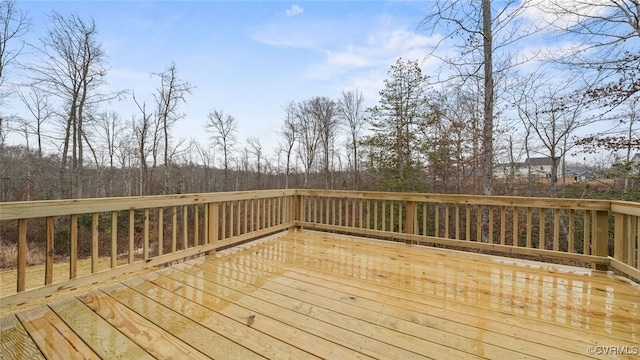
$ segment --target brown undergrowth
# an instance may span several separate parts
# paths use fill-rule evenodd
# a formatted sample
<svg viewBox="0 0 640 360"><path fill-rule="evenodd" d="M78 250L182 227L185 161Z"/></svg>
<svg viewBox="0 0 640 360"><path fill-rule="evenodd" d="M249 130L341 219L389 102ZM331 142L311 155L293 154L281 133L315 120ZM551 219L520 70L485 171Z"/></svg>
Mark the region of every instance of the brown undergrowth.
<svg viewBox="0 0 640 360"><path fill-rule="evenodd" d="M17 267L18 253L17 244L6 244L4 243L0 245L0 271L3 271L13 269ZM27 265L29 266L44 263L45 259L45 251L38 246L33 244L28 244L27 248L26 257Z"/></svg>

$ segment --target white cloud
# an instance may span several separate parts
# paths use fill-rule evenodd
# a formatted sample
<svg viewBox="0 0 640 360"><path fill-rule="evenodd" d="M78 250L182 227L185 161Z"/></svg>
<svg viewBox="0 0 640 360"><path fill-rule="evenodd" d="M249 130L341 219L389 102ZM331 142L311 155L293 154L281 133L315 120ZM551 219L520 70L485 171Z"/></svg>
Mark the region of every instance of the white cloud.
<svg viewBox="0 0 640 360"><path fill-rule="evenodd" d="M364 67L370 64L370 61L356 51L349 49L349 50L340 52L328 51L330 50L325 51L326 57L326 63L330 65L339 67L343 68L358 67Z"/></svg>
<svg viewBox="0 0 640 360"><path fill-rule="evenodd" d="M347 22L324 18L320 19L309 18L302 21L272 22L253 29L250 35L254 40L274 47L305 50L300 52L290 52L291 56L302 55L303 70L298 79L300 83L312 84L328 94L335 94L344 89L359 88L369 100L376 98L390 67L400 57L406 60L416 60L421 63L426 75L434 75L434 59L424 60L430 49L441 40L441 36L437 34L430 36L407 27L407 22L400 22L386 16L379 16L375 18L356 17Z"/></svg>
<svg viewBox="0 0 640 360"><path fill-rule="evenodd" d="M304 12L304 9L300 6L296 4L292 4L285 12L287 16L291 17L294 16L301 14Z"/></svg>
<svg viewBox="0 0 640 360"><path fill-rule="evenodd" d="M376 68L385 73L394 61L401 57L405 59L422 61L430 47L438 41L440 37L429 37L402 29L393 29L391 30L381 30L369 36L365 41L329 50L323 50L325 57L322 62L311 67L308 72L309 78L322 79L328 79L336 75Z"/></svg>

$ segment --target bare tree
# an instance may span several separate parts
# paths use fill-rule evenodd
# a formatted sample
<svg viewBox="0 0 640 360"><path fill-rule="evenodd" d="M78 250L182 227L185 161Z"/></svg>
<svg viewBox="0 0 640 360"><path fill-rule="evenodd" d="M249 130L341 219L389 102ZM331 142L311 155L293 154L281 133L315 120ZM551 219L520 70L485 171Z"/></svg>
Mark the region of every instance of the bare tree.
<svg viewBox="0 0 640 360"><path fill-rule="evenodd" d="M532 158L532 147L530 144L531 140L532 124L531 117L537 111L535 103L529 100L535 98L535 94L544 91L544 87L542 77L539 73L532 73L518 79L516 89L513 93L513 103L517 110L517 114L522 124L524 132L523 137L523 145L525 152L526 159ZM530 161L527 161L527 196L533 196L533 189L532 166ZM515 173L515 168L511 170Z"/></svg>
<svg viewBox="0 0 640 360"><path fill-rule="evenodd" d="M18 92L19 97L31 115L31 119L24 119L24 126L28 128L30 132L36 136L38 148L37 153L39 158L42 158L43 154L43 136L44 138L43 128L45 124L51 117L53 113L49 103L47 94L35 88L31 88L28 94L22 92Z"/></svg>
<svg viewBox="0 0 640 360"><path fill-rule="evenodd" d="M450 189L456 193L472 193L477 191L479 183L476 172L479 168L480 160L478 153L480 145L480 129L478 125L482 111L477 109L479 105L477 97L469 94L469 90L462 86L453 86L440 93L433 101L435 110L439 113L440 121L433 126L433 131L425 133L428 146L425 150L429 159L429 165L432 170L433 183L441 182L441 184L435 191L446 191ZM445 182L444 177L454 178Z"/></svg>
<svg viewBox="0 0 640 360"><path fill-rule="evenodd" d="M117 146L121 145L121 140L124 130L124 125L119 115L114 111L99 113L94 124L95 132L102 149L106 150L106 162L108 166L108 172L103 180L104 192L106 196L114 196L114 183L117 161ZM95 165L98 165L97 160Z"/></svg>
<svg viewBox="0 0 640 360"><path fill-rule="evenodd" d="M628 126L625 139L626 145L622 147L625 151L625 163L630 164L632 157L632 151L636 150L640 151L640 127L638 126L640 123L640 99L635 99L635 101L629 102L628 107L627 118L621 121L623 124L627 122ZM626 193L629 189L629 182L630 172L624 173L624 192Z"/></svg>
<svg viewBox="0 0 640 360"><path fill-rule="evenodd" d="M100 88L104 84L107 71L105 60L106 56L97 38L98 34L94 20L85 20L76 15L64 16L54 12L50 17L50 25L47 36L41 40L43 47L37 50L42 56L42 62L28 66L29 71L33 74L34 85L60 99L63 109L59 112L65 115L62 157L60 172L60 190L65 191L65 175L69 154L71 150L71 196L78 198L82 197L82 183L84 164L84 153L87 136L85 132L85 121L90 118L87 114L99 103L116 97L121 94L104 94Z"/></svg>
<svg viewBox="0 0 640 360"><path fill-rule="evenodd" d="M319 132L319 141L322 151L322 169L324 176L326 189L332 188L332 170L330 167L332 160L332 144L336 136L337 128L337 107L334 101L325 97L315 97L307 101L306 110L311 114L311 119L316 125Z"/></svg>
<svg viewBox="0 0 640 360"><path fill-rule="evenodd" d="M171 161L169 148L170 140L170 133L171 127L181 118L185 115L178 112L178 108L181 103L186 103L186 95L191 94L194 87L187 81L182 80L178 77L177 70L175 63L171 63L163 72L157 73L153 73L152 76L157 76L160 80L160 84L157 88L154 96L156 103L156 128L162 129L162 137L164 144L163 158L164 160L164 192L168 192L169 184L168 184Z"/></svg>
<svg viewBox="0 0 640 360"><path fill-rule="evenodd" d="M510 69L531 59L528 57L517 57L512 53L515 43L536 32L537 28L533 26L523 26L520 20L526 9L531 6L531 1L508 0L501 2L498 9L493 9L491 0L474 1L470 0L451 1L435 0L432 11L419 25L432 33L444 29L443 39L429 55L438 57L435 51L440 47L448 45L455 49L439 57L451 72L446 81L456 78L461 78L465 81L481 81L483 85L482 164L483 193L490 196L493 192L494 134L495 111L498 85L496 79Z"/></svg>
<svg viewBox="0 0 640 360"><path fill-rule="evenodd" d="M532 87L533 91L523 93L518 102L518 110L521 118L537 137L537 141L545 151L543 154L549 156L552 164L551 166L549 196L557 197L557 189L558 171L566 153L571 149L568 141L575 130L586 124L581 118L584 108L582 102L577 98L573 98L567 94L567 87L569 82L565 82L561 85L556 85L551 83L543 77L537 79L545 82ZM577 103L570 102L566 99L571 99ZM533 77L532 81L537 80Z"/></svg>
<svg viewBox="0 0 640 360"><path fill-rule="evenodd" d="M229 170L235 145L237 141L236 135L237 131L237 122L233 116L226 114L221 110L215 109L208 114L208 121L205 126L207 131L211 132L214 145L223 153L222 163L224 171L224 181L223 186L225 191L231 191L229 174Z"/></svg>
<svg viewBox="0 0 640 360"><path fill-rule="evenodd" d="M316 120L311 111L309 101L298 103L298 109L296 113L299 135L299 142L298 153L303 163L305 173L304 176L304 188L309 188L309 175L315 163L317 152L321 137L321 130L320 125Z"/></svg>
<svg viewBox="0 0 640 360"><path fill-rule="evenodd" d="M557 54L555 58L579 66L602 66L594 61L593 54L604 55L600 58L610 63L615 63L621 59L615 56L620 54L619 50L623 50L627 47L632 45L628 41L640 37L640 0L599 1L575 0L571 1L551 0L542 4L541 9L552 17L547 22L562 36L570 36L574 39L578 40L578 44L574 44L568 51Z"/></svg>
<svg viewBox="0 0 640 360"><path fill-rule="evenodd" d="M550 0L540 7L548 16L547 20L563 43L573 44L561 50L556 49L547 55L555 62L570 68L580 68L592 71L599 82L588 92L592 101L597 102L597 107L615 107L640 92L640 75L637 70L640 66L640 48L638 40L640 40L640 0L599 1L581 0L566 1Z"/></svg>
<svg viewBox="0 0 640 360"><path fill-rule="evenodd" d="M482 137L483 149L483 193L486 195L492 195L493 191L493 184L494 148L493 139L495 98L494 94L493 59L493 38L491 0L482 0L482 27L483 49L484 90L483 133Z"/></svg>
<svg viewBox="0 0 640 360"><path fill-rule="evenodd" d="M255 156L256 160L257 181L256 188L259 188L261 185L261 179L262 165L261 161L263 160L263 151L261 142L259 138L253 137L247 139L247 143L249 146L249 151Z"/></svg>
<svg viewBox="0 0 640 360"><path fill-rule="evenodd" d="M358 146L361 130L366 121L365 119L364 98L360 90L357 89L348 91L342 90L340 99L338 103L338 114L344 125L348 128L350 139L351 156L353 163L353 185L355 190L358 190L360 186L360 178L359 157Z"/></svg>
<svg viewBox="0 0 640 360"><path fill-rule="evenodd" d="M9 125L8 121L10 119L4 115L0 113L0 152L4 149L7 135L9 131Z"/></svg>
<svg viewBox="0 0 640 360"><path fill-rule="evenodd" d="M27 13L16 7L16 2L13 0L0 0L0 86L4 85L4 81L7 74L7 68L14 63L24 48L25 43L19 39L26 34L30 26L30 22ZM20 42L15 46L16 40ZM0 95L0 100L3 98Z"/></svg>
<svg viewBox="0 0 640 360"><path fill-rule="evenodd" d="M234 159L235 164L236 162L236 174L235 189L236 191L240 190L240 175L242 171L243 184L242 189L248 189L250 185L249 184L249 176L252 170L249 157L251 151L245 146Z"/></svg>
<svg viewBox="0 0 640 360"><path fill-rule="evenodd" d="M209 146L198 144L200 143L194 143L194 146L200 158L200 160L204 167L205 174L204 183L201 191L207 192L211 191L212 185L211 183L213 179L212 173L213 171L215 159L215 154Z"/></svg>
<svg viewBox="0 0 640 360"><path fill-rule="evenodd" d="M443 31L442 40L429 55L440 58L448 72L446 81L453 79L461 79L465 82L470 81L482 83L482 162L482 194L493 195L494 144L496 117L496 100L500 98L498 92L501 76L503 80L507 72L536 56L515 56L515 49L518 42L540 30L535 24L527 25L521 21L523 13L532 5L533 0L506 0L499 3L488 0L477 1L471 0L457 0L453 1L435 0L432 12L419 25L431 32ZM489 208L483 206L482 213L483 232L482 237L483 242L488 241L488 235ZM451 46L453 51L445 51L445 56L437 56L435 51L446 45ZM491 5L498 5L497 9Z"/></svg>
<svg viewBox="0 0 640 360"><path fill-rule="evenodd" d="M137 150L138 154L140 175L139 174L138 193L140 195L146 195L149 193L151 180L149 175L147 158L150 152L149 147L149 143L152 130L152 123L151 119L153 114L148 112L147 111L145 102L139 103L134 93L132 97L142 116L138 119L134 117L132 120L132 124L134 131L137 144Z"/></svg>
<svg viewBox="0 0 640 360"><path fill-rule="evenodd" d="M122 180L124 187L122 195L127 196L131 196L134 194L135 180L134 172L140 165L139 158L137 153L136 144L135 126L131 126L128 122L127 125L128 129L124 129L122 135L118 138L118 142L115 147L117 163L119 168L123 175Z"/></svg>
<svg viewBox="0 0 640 360"><path fill-rule="evenodd" d="M624 177L624 185L623 190L626 195L630 187L630 179L634 170L634 162L632 157L636 151L640 151L640 98L636 97L626 102L626 106L615 116L611 120L616 124L606 131L581 137L577 142L584 152L592 154L599 152L601 150L606 150L611 152L617 160L613 165L618 176ZM618 156L619 152L623 152L623 156Z"/></svg>
<svg viewBox="0 0 640 360"><path fill-rule="evenodd" d="M294 102L290 102L285 108L285 118L283 124L282 124L280 133L284 141L281 146L286 155L285 166L285 188L289 188L290 183L289 178L291 167L291 156L292 156L294 147L298 137L298 124L296 120L297 114L297 108Z"/></svg>
<svg viewBox="0 0 640 360"><path fill-rule="evenodd" d="M26 13L16 7L14 0L0 0L0 105L2 105L5 99L12 91L9 86L6 86L7 72L9 68L16 60L24 48L25 44L20 38L26 34L29 28L30 22ZM11 127L10 122L17 119L9 114L3 114L4 107L0 107L0 150L4 149L5 141Z"/></svg>

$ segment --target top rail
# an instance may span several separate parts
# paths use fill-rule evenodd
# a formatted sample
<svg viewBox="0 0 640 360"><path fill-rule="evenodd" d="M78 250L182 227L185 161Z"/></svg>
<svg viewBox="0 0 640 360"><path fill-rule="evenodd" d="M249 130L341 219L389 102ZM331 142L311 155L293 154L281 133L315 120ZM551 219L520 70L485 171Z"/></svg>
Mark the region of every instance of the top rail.
<svg viewBox="0 0 640 360"><path fill-rule="evenodd" d="M640 216L640 203L631 202L625 201L611 201L611 207L610 212L622 214L636 216Z"/></svg>
<svg viewBox="0 0 640 360"><path fill-rule="evenodd" d="M307 190L296 190L296 195L313 196L319 196L337 198L368 199L404 201L420 201L456 204L482 205L505 206L520 206L543 207L566 209L596 210L606 211L610 210L613 202L605 200L577 199L542 198L503 196L465 195L423 193L372 192L348 191ZM628 202L615 202L621 205L631 206L635 204L640 211L640 204Z"/></svg>
<svg viewBox="0 0 640 360"><path fill-rule="evenodd" d="M267 198L277 196L291 196L295 194L295 190L267 190L263 191L252 191L198 194L163 195L107 198L96 198L61 200L51 200L20 202L8 202L0 203L0 221L53 216L58 216L87 213L130 210L174 206L200 204L240 200Z"/></svg>

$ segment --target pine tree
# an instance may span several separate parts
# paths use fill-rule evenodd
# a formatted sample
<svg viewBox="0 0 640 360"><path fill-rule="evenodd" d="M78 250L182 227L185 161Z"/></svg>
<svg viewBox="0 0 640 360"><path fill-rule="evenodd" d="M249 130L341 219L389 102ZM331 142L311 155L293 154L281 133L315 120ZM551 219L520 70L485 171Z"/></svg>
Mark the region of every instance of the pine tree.
<svg viewBox="0 0 640 360"><path fill-rule="evenodd" d="M372 127L373 134L365 137L363 143L368 151L368 157L367 162L380 190L393 191L418 191L424 188L424 183L422 173L424 161L424 137L420 136L435 120L428 98L428 77L423 75L417 61L403 61L400 57L390 69L384 87L380 92L379 105L369 109L369 122Z"/></svg>

